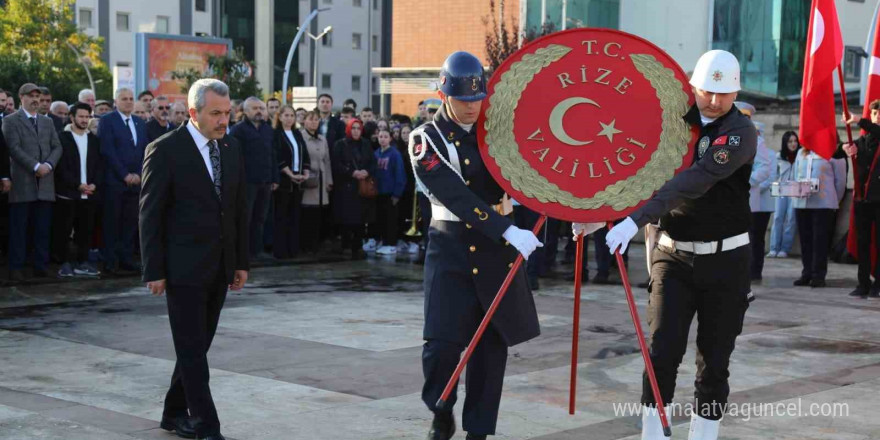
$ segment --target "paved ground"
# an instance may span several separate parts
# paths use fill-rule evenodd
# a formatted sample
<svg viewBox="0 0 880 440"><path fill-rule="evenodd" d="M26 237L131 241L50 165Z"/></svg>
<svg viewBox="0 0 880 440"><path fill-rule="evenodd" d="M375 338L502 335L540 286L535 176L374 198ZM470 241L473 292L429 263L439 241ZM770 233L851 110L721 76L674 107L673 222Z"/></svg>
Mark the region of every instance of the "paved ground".
<svg viewBox="0 0 880 440"><path fill-rule="evenodd" d="M419 398L422 311L421 268L406 262L374 259L364 262L319 263L260 268L252 272L253 283L242 293L229 296L211 353L212 386L225 434L234 439L332 439L337 440L422 439L430 419ZM152 298L134 278L0 288L0 439L172 439L156 427L174 359L164 299ZM772 416L762 407L763 416L728 416L723 422L723 439L880 439L880 331L880 302L847 298L856 267L831 265L828 289L791 288L800 266L797 260L768 260L763 284L754 287L759 299L751 305L732 363L732 402L740 404L780 403L777 410L800 404L800 415ZM614 404L638 403L642 364L621 286L585 286L581 320L577 415L567 415L572 296L570 283L561 275L544 282L536 295L543 328L542 337L511 349L497 438L557 440L638 438L639 418L615 413ZM688 403L692 394L693 342L681 368L677 403ZM632 265L634 281L645 280L642 250L635 246ZM674 439L687 438L685 417L674 418ZM834 417L809 416L811 411L849 410ZM637 288L638 305L644 315L646 292Z"/></svg>

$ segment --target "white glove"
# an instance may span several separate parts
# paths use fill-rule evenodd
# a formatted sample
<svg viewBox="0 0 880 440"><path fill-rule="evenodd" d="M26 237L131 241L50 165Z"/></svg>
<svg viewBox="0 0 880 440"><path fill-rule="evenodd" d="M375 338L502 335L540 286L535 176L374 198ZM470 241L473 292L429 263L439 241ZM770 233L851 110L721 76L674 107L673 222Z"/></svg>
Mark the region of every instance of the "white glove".
<svg viewBox="0 0 880 440"><path fill-rule="evenodd" d="M511 226L503 233L503 238L506 240L520 252L527 261L530 254L538 247L543 247L543 245L531 231L518 228L519 227Z"/></svg>
<svg viewBox="0 0 880 440"><path fill-rule="evenodd" d="M597 222L595 223L572 223L572 231L575 241L581 233L585 236L590 234L600 229L607 224L603 222Z"/></svg>
<svg viewBox="0 0 880 440"><path fill-rule="evenodd" d="M629 242L635 235L638 231L638 227L630 217L628 217L623 221L614 227L606 234L606 243L612 255L614 254L618 247L620 247L620 253L623 254L626 250Z"/></svg>

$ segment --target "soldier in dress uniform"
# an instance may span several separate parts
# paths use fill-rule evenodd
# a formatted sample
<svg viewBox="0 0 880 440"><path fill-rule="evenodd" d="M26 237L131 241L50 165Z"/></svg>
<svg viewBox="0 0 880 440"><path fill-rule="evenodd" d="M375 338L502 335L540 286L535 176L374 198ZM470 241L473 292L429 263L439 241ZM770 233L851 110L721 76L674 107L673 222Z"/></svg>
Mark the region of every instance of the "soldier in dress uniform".
<svg viewBox="0 0 880 440"><path fill-rule="evenodd" d="M501 203L504 191L493 179L483 163L478 148L476 123L486 91L486 82L481 62L468 52L455 52L448 57L442 67L439 80L442 106L431 121L411 133L410 154L418 184L431 201L432 216L425 267L425 311L424 344L422 357L425 382L422 393L423 402L435 413L428 440L445 440L451 438L456 429L451 409L456 400L455 390L442 409L435 406L464 351L519 253L526 257L541 244L532 232L515 227ZM467 392L463 412L463 426L469 440L484 439L495 432L508 347L527 341L539 335L539 325L534 301L524 271L520 269L468 363L465 380Z"/></svg>
<svg viewBox="0 0 880 440"><path fill-rule="evenodd" d="M698 319L694 413L691 420L689 440L716 440L728 397L729 361L736 337L740 334L745 313L753 296L750 287L750 229L749 180L757 146L757 133L751 121L733 106L740 87L740 67L737 59L729 52L713 49L698 59L691 81L697 102L684 118L701 129L692 165L669 181L644 205L608 232L606 240L612 253L619 248L622 253L640 227L658 220L661 234L652 254L648 323L651 331L650 353L662 399L667 406L672 402L678 367L686 351L689 328L696 313ZM665 440L656 406L646 373L643 380L642 440ZM591 225L575 224L574 233Z"/></svg>

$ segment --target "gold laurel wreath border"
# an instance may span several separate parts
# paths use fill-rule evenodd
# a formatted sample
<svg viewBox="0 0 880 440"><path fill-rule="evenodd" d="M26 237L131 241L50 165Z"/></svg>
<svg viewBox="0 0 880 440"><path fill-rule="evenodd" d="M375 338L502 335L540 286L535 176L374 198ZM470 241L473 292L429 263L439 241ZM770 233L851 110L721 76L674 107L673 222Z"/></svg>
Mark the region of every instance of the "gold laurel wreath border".
<svg viewBox="0 0 880 440"><path fill-rule="evenodd" d="M532 168L519 151L519 147L513 132L514 112L525 88L540 71L568 54L572 49L566 46L552 44L524 56L503 74L492 95L485 125L489 155L496 161L504 178L511 182L513 188L543 203L555 202L574 209L597 209L607 205L618 212L632 207L649 197L674 175L688 149L690 129L682 117L688 110L688 98L672 70L665 67L652 56L645 54L631 54L630 58L638 71L651 83L660 101L662 112L662 131L658 147L647 164L634 175L610 185L589 198L580 198L560 188Z"/></svg>

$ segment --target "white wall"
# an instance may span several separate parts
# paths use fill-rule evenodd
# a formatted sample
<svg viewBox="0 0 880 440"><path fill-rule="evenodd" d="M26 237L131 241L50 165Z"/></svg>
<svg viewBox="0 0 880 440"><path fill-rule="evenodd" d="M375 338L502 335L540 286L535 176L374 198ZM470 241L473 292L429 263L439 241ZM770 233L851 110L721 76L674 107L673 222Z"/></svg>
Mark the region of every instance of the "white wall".
<svg viewBox="0 0 880 440"><path fill-rule="evenodd" d="M865 0L864 3L854 2L850 0L836 0L835 5L838 13L841 31L845 46L857 46L867 49L866 44L875 8L878 4L878 0ZM856 82L846 82L847 88L857 87L860 83ZM837 81L835 81L835 90L839 90Z"/></svg>
<svg viewBox="0 0 880 440"><path fill-rule="evenodd" d="M208 35L213 35L212 30L212 26L213 2L209 0L206 3L206 8L205 12L201 12L195 11L195 1L193 1L192 26L193 36L197 33L202 32Z"/></svg>
<svg viewBox="0 0 880 440"><path fill-rule="evenodd" d="M368 69L367 56L372 57L372 67L378 67L381 61L381 36L384 28L381 19L382 0L378 0L378 9L372 9L372 0L362 0L362 7L353 7L353 0L333 0L331 5L319 0L318 7L331 7L331 11L321 12L316 19L319 32L329 25L333 27L333 47L322 46L318 42L319 60L318 93L330 93L334 98L334 107L340 108L345 99L352 98L358 103L358 109L370 105L367 94L371 76ZM312 57L309 44L301 44L298 49L299 53L299 70L305 77L305 86L311 85L312 72L310 68ZM372 14L372 35L377 35L379 46L376 52L372 51L371 33L367 32L368 13ZM310 12L310 1L300 0L300 17L304 20ZM321 76L326 73L332 74L332 86L330 90L321 88ZM360 33L362 37L360 50L352 50L352 33ZM352 75L361 75L361 89L357 92L352 91ZM304 39L307 43L311 40L304 35Z"/></svg>
<svg viewBox="0 0 880 440"><path fill-rule="evenodd" d="M637 35L650 41L665 51L677 61L685 72L690 72L701 54L710 49L710 0L621 0L620 21L620 30Z"/></svg>

